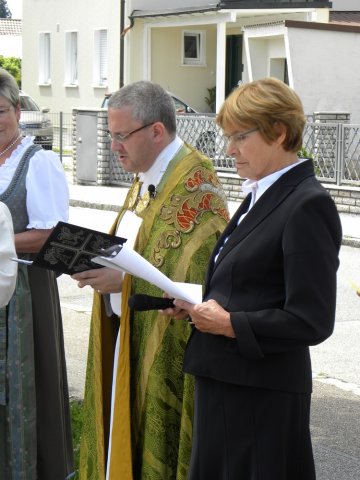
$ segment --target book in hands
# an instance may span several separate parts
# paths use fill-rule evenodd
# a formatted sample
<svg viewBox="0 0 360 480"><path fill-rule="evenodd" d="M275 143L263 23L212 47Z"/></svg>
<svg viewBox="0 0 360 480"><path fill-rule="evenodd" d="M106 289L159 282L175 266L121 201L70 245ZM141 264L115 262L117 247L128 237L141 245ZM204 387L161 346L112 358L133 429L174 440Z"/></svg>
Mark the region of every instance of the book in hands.
<svg viewBox="0 0 360 480"><path fill-rule="evenodd" d="M120 237L72 224L60 221L56 225L43 246L32 261L28 261L19 259L14 259L15 261L43 268L70 275L91 269L100 268L103 266L90 261L99 255L103 255L103 251L115 246L122 245L126 242L125 238Z"/></svg>

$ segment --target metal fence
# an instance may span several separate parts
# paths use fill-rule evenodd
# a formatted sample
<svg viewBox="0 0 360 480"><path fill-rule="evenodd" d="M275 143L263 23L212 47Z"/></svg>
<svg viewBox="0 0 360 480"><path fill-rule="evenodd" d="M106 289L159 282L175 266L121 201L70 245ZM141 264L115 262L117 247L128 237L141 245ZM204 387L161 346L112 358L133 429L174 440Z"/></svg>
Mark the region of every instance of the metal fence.
<svg viewBox="0 0 360 480"><path fill-rule="evenodd" d="M64 154L65 155L72 155L73 143L72 135L73 131L72 114L63 112L55 113L50 112L43 115L46 120L50 121L50 124L47 124L47 129L50 133L45 140L43 136L43 129L41 124L38 119L38 124L33 122L24 128L24 133L35 136L35 143L41 144L46 149L51 149L59 153L61 161Z"/></svg>
<svg viewBox="0 0 360 480"><path fill-rule="evenodd" d="M360 186L360 125L350 124L328 123L307 123L304 131L303 144L305 150L311 154L313 158L317 176L321 181L331 183L338 185L346 185Z"/></svg>
<svg viewBox="0 0 360 480"><path fill-rule="evenodd" d="M308 121L304 131L303 142L303 149L313 158L316 174L320 181L340 185L360 186L360 125L335 123L318 123L309 121L312 118L308 116ZM214 115L180 114L177 118L177 130L179 135L183 140L192 145L212 159L215 168L219 171L235 173L234 160L226 154L226 140L221 130L216 124ZM59 112L47 114L53 124L53 149L61 156L72 153L73 131L72 114ZM110 162L110 171L111 183L118 184L126 184L131 182L133 175L126 173L119 165L114 154Z"/></svg>
<svg viewBox="0 0 360 480"><path fill-rule="evenodd" d="M351 184L355 186L360 186L360 125L333 123L316 123L307 121L303 138L303 153L310 155L313 160L317 177L323 182L334 183L338 185ZM202 151L212 159L217 170L235 172L234 159L226 155L226 140L221 131L214 122L214 118L184 115L177 117L178 130L180 137Z"/></svg>

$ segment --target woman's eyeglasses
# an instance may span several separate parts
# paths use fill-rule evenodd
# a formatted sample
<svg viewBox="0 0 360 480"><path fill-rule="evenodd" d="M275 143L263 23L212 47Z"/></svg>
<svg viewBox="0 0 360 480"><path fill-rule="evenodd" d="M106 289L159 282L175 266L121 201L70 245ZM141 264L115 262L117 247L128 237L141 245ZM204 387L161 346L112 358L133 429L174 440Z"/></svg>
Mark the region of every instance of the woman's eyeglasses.
<svg viewBox="0 0 360 480"><path fill-rule="evenodd" d="M233 141L238 143L243 141L243 140L247 138L248 135L259 130L259 128L255 128L242 132L240 132L229 135L225 135L227 142Z"/></svg>

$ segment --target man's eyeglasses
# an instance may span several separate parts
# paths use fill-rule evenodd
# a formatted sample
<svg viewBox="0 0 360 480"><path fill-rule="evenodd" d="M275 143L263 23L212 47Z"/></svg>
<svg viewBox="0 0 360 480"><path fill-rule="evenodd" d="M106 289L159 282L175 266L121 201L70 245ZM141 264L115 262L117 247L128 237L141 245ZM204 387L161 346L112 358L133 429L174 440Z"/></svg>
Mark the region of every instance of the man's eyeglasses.
<svg viewBox="0 0 360 480"><path fill-rule="evenodd" d="M0 107L0 117L6 116L4 115L10 111L12 107Z"/></svg>
<svg viewBox="0 0 360 480"><path fill-rule="evenodd" d="M238 143L243 141L243 140L247 138L248 135L259 130L259 128L254 128L244 132L240 132L229 135L225 135L227 142L233 141Z"/></svg>
<svg viewBox="0 0 360 480"><path fill-rule="evenodd" d="M119 143L123 143L126 140L133 134L149 126L153 125L154 122L148 124L146 124L138 128L133 130L128 133L123 135L121 134L114 134L109 131L107 132L110 139Z"/></svg>

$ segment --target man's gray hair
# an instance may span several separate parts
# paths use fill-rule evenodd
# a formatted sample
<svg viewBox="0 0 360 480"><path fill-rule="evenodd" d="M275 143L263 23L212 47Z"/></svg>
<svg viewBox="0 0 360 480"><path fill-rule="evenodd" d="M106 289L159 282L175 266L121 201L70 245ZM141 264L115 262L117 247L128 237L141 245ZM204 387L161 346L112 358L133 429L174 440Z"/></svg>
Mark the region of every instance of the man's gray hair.
<svg viewBox="0 0 360 480"><path fill-rule="evenodd" d="M168 133L171 134L176 134L176 114L174 102L172 98L164 88L157 84L149 81L138 81L122 87L110 96L108 104L108 107L114 109L121 109L125 107L131 107L133 118L144 125L159 122L163 123Z"/></svg>
<svg viewBox="0 0 360 480"><path fill-rule="evenodd" d="M13 107L17 106L19 102L19 88L16 81L12 75L4 69L0 67L0 96L4 98L10 102Z"/></svg>

